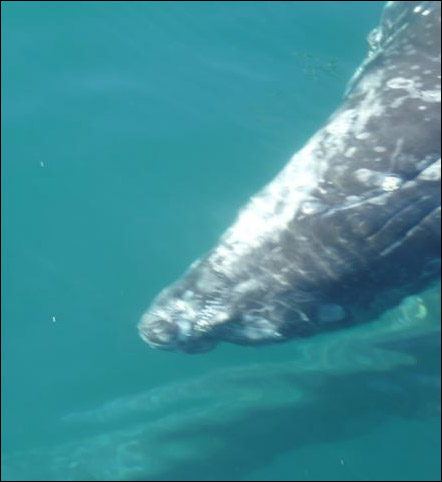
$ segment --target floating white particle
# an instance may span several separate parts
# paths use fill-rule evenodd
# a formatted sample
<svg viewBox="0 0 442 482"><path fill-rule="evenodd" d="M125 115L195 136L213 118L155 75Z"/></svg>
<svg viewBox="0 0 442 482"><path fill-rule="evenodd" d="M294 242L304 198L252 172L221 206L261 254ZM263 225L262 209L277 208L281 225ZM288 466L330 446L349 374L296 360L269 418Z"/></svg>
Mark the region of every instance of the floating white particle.
<svg viewBox="0 0 442 482"><path fill-rule="evenodd" d="M51 321L54 323L57 321L55 316L54 315L51 317Z"/></svg>

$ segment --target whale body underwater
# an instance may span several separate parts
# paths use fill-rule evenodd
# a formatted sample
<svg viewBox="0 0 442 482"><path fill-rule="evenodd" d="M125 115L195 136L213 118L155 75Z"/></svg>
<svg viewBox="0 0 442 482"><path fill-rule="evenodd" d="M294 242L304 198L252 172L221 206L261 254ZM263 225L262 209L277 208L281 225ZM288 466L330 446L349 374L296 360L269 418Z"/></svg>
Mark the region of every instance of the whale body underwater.
<svg viewBox="0 0 442 482"><path fill-rule="evenodd" d="M153 347L191 353L208 351L222 341L246 345L257 345L281 342L369 322L410 295L417 293L440 279L441 230L441 5L439 1L392 1L385 4L380 24L369 36L369 53L351 80L342 104L326 123L289 162L280 173L241 210L236 220L210 252L194 263L182 277L159 294L137 325L141 338Z"/></svg>

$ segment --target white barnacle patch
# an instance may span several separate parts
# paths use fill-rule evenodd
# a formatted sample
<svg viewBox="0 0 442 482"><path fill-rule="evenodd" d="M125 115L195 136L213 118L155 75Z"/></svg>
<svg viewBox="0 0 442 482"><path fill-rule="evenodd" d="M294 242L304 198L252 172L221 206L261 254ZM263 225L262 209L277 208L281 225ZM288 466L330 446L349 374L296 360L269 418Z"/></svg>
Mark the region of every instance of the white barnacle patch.
<svg viewBox="0 0 442 482"><path fill-rule="evenodd" d="M396 176L385 176L382 181L380 185L381 188L385 191L389 192L397 190L401 186L402 182L402 179Z"/></svg>
<svg viewBox="0 0 442 482"><path fill-rule="evenodd" d="M256 315L250 314L246 314L244 317L245 324L242 328L243 334L247 339L257 341L274 339L281 338L282 335L276 330L274 324L270 321L266 319Z"/></svg>

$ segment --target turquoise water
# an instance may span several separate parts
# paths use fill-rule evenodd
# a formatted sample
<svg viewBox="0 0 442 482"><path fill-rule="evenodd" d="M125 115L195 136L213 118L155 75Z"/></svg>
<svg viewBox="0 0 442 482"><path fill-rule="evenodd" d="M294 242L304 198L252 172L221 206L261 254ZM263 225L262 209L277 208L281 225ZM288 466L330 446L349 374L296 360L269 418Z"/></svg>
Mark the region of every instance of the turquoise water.
<svg viewBox="0 0 442 482"><path fill-rule="evenodd" d="M385 335L379 325L361 332L356 350L346 336L258 349L227 346L197 357L153 351L140 341L135 325L152 298L216 241L251 195L270 180L317 129L340 102L346 82L367 51L365 37L378 22L383 1L327 2L2 2L2 427L2 480L44 479L58 459L56 479L81 480L93 474L144 479L238 478L248 480L440 480L440 286L424 296L426 314L404 308L389 317L396 322L410 321L396 343L395 330ZM127 441L130 437L144 440L147 448L141 460ZM75 453L90 454L79 458L86 464L76 471ZM387 336L389 349L377 353Z"/></svg>

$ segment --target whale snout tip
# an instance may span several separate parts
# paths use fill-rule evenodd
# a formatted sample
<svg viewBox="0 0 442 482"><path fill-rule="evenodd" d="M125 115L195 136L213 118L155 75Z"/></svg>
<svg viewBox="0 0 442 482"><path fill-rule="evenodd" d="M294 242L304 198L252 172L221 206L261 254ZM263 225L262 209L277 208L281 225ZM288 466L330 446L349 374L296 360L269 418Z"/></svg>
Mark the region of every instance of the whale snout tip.
<svg viewBox="0 0 442 482"><path fill-rule="evenodd" d="M148 313L145 313L138 324L138 328L140 336L146 343L155 348L169 349L173 349L173 347L176 343L176 339L178 338L177 327L174 323L161 318L152 316Z"/></svg>
<svg viewBox="0 0 442 482"><path fill-rule="evenodd" d="M147 312L142 317L138 325L139 334L143 341L153 348L170 351L192 353L203 353L212 350L216 344L215 340L204 337L193 336L188 326L188 323L180 323L170 320L165 317L157 316Z"/></svg>

